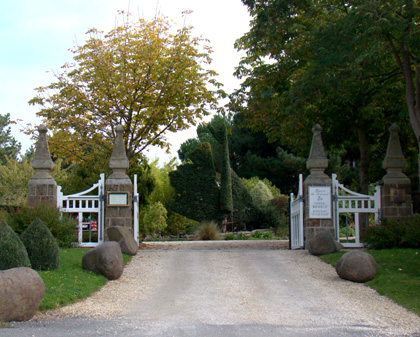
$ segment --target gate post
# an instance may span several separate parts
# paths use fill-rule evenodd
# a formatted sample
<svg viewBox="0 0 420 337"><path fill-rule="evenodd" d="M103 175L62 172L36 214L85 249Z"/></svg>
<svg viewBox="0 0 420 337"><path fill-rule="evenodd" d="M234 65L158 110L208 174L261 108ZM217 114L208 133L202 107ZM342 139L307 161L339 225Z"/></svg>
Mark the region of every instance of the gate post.
<svg viewBox="0 0 420 337"><path fill-rule="evenodd" d="M29 179L28 186L28 196L27 198L29 206L35 206L44 203L56 206L57 204L57 185L51 174L53 166L48 146L47 138L46 137L47 129L44 125L40 125L38 129L39 134L36 146L34 157L32 161L32 166L35 171L34 175Z"/></svg>
<svg viewBox="0 0 420 337"><path fill-rule="evenodd" d="M127 157L122 135L123 131L123 127L119 125L115 128L116 132L116 136L113 151L110 159L109 166L112 170L112 174L107 178L105 185L106 191L105 214L105 240L108 241L107 228L113 226L120 226L132 229L133 224L132 209L132 195L133 187L132 182L126 173L126 172L129 167L129 162Z"/></svg>
<svg viewBox="0 0 420 337"><path fill-rule="evenodd" d="M399 128L395 123L389 128L390 136L387 151L383 164L383 168L387 170L387 174L383 178L383 185L381 198L382 204L382 216L386 218L402 218L412 216L411 182L410 180L402 171L406 166L406 161L403 155L398 134Z"/></svg>
<svg viewBox="0 0 420 337"><path fill-rule="evenodd" d="M316 124L312 129L313 135L312 143L309 157L307 161L307 167L310 171L310 175L304 180L304 191L305 201L304 220L305 246L313 236L318 232L327 228L331 230L331 233L334 237L334 232L332 216L332 193L331 189L332 184L331 179L324 171L328 166L328 160L325 154L321 133L322 129L320 125Z"/></svg>

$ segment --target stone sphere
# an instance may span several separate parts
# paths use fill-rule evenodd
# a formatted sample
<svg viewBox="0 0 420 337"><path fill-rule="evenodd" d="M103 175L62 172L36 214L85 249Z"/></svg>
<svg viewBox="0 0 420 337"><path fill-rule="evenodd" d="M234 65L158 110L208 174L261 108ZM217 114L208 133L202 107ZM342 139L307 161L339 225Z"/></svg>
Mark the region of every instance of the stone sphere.
<svg viewBox="0 0 420 337"><path fill-rule="evenodd" d="M375 260L372 255L366 252L355 250L347 253L342 256L337 263L336 268L337 273L339 277L343 279L361 283L366 282L373 279L377 272L377 264Z"/></svg>

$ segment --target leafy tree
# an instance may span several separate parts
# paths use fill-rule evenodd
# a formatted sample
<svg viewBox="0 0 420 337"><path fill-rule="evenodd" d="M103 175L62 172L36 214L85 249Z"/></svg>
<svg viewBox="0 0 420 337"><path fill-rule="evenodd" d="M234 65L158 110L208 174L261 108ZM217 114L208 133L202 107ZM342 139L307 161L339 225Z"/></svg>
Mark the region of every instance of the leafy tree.
<svg viewBox="0 0 420 337"><path fill-rule="evenodd" d="M202 37L192 37L192 27L182 27L175 32L166 18L156 18L150 21L142 19L133 19L122 11L119 16L122 21L116 28L105 34L97 29L88 30L90 37L84 45L73 48L74 63L65 64L62 68L62 73L56 74L56 81L48 86L37 88L37 96L31 100L29 104L40 106L38 115L53 133L49 143L52 153L61 158L65 157L72 161L91 160L102 153L108 157L114 136L115 127L120 123L124 128L124 141L129 159L138 157L150 144L170 148L164 134L169 131L173 132L186 129L198 119L208 114L210 109L216 108L217 97L223 92L217 90L221 85L213 79L217 74L212 70L208 70L211 51ZM215 90L208 88L212 84Z"/></svg>
<svg viewBox="0 0 420 337"><path fill-rule="evenodd" d="M148 205L145 210L142 212L141 216L145 234L154 236L158 233L162 232L167 226L166 222L167 218L167 211L164 206L159 202Z"/></svg>
<svg viewBox="0 0 420 337"><path fill-rule="evenodd" d="M333 149L341 149L343 142L358 143L358 159L360 163L360 184L362 192L367 192L370 153L377 144L383 142L379 138L386 134L386 125L381 120L394 121L399 119L398 113L402 107L402 88L398 81L400 71L390 61L390 57L378 52L382 48L379 42L370 38L367 26L355 17L352 10L358 7L358 2L325 1L321 2L273 0L269 2L256 0L242 0L248 7L253 18L251 31L237 41L236 48L246 50L247 54L236 71L237 76L244 79L241 90L236 93L232 102L233 109L245 113L247 124L255 130L265 132L271 141L279 139L294 146L298 146L305 155L310 144L310 129L316 121L324 126L325 143Z"/></svg>
<svg viewBox="0 0 420 337"><path fill-rule="evenodd" d="M5 206L21 206L26 205L28 188L28 181L34 173L34 171L30 163L25 158L20 162L5 156L5 163L0 165L0 205Z"/></svg>
<svg viewBox="0 0 420 337"><path fill-rule="evenodd" d="M11 129L10 124L12 124L9 113L3 115L0 114L0 163L3 164L7 163L6 157L11 158L9 159L17 160L19 153L21 149L21 145L11 134Z"/></svg>

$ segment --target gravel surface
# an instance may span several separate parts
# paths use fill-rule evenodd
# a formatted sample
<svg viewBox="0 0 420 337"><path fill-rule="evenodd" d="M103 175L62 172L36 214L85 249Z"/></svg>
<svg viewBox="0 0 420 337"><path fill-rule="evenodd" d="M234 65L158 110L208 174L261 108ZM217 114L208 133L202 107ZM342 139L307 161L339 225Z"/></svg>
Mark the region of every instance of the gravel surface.
<svg viewBox="0 0 420 337"><path fill-rule="evenodd" d="M0 336L26 336L25 332L31 332L30 336L78 336L81 331L84 336L112 336L116 335L135 336L420 336L420 318L364 285L341 280L332 267L304 251L285 251L285 242L265 241L247 242L151 243L143 244L142 249L130 262L119 280L108 282L102 289L86 300L44 315L39 315L30 322L13 324L13 329L0 329Z"/></svg>

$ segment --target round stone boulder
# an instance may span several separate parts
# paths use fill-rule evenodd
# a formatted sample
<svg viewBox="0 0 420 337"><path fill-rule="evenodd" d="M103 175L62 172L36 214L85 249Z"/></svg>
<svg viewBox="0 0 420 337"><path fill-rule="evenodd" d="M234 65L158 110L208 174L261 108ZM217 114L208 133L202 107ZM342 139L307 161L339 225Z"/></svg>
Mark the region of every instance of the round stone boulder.
<svg viewBox="0 0 420 337"><path fill-rule="evenodd" d="M308 252L312 255L318 256L327 254L334 253L342 249L342 245L335 240L330 229L325 229L320 231L309 240L307 247Z"/></svg>
<svg viewBox="0 0 420 337"><path fill-rule="evenodd" d="M139 246L134 239L132 229L120 226L113 226L108 228L107 227L107 232L109 241L114 241L118 242L121 248L122 253L125 254L132 255L132 256L136 255L139 248Z"/></svg>
<svg viewBox="0 0 420 337"><path fill-rule="evenodd" d="M343 255L339 260L336 265L336 270L339 277L343 279L361 283L366 282L373 279L377 272L377 264L375 260L372 255L366 252L355 250L356 251L351 251Z"/></svg>
<svg viewBox="0 0 420 337"><path fill-rule="evenodd" d="M104 275L107 279L112 280L118 279L122 275L123 271L123 257L121 249L119 244L114 241L110 241L101 244L93 248L86 252L82 259L82 267L87 270Z"/></svg>
<svg viewBox="0 0 420 337"><path fill-rule="evenodd" d="M0 272L0 322L21 321L25 321L31 319L37 311L45 293L45 286L43 281L37 272L32 269L25 267L20 267L1 271Z"/></svg>

